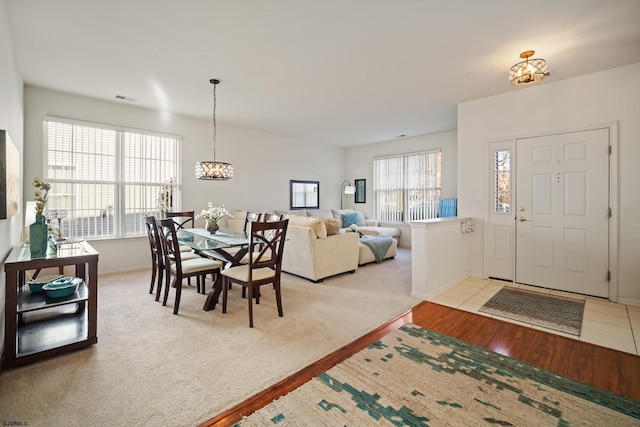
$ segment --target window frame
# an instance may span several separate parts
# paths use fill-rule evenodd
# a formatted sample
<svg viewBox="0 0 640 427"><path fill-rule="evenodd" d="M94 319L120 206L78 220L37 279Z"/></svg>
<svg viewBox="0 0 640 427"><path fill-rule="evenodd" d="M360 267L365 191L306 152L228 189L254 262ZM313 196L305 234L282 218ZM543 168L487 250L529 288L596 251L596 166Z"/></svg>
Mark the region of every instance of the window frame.
<svg viewBox="0 0 640 427"><path fill-rule="evenodd" d="M373 186L374 208L377 219L382 222L391 223L407 224L413 221L438 217L438 205L442 190L442 148L416 152L381 156L373 158ZM402 162L400 184L392 189L381 189L381 161L388 161L393 160ZM420 156L425 156L423 162L430 166L432 162L435 168L434 173L418 180L424 182L435 179L435 185L415 185L416 179L410 164L411 159ZM402 207L392 212L382 206L383 191L397 193L396 197L388 196L387 199L400 200L397 204ZM426 193L416 200L416 196L420 196L419 192ZM435 154L434 160L429 158ZM419 206L413 205L418 202ZM385 175L389 177L389 172Z"/></svg>
<svg viewBox="0 0 640 427"><path fill-rule="evenodd" d="M493 150L492 155L492 165L493 169L492 182L492 213L498 215L512 215L513 178L513 167L512 163L513 155L513 150L509 148L501 148Z"/></svg>
<svg viewBox="0 0 640 427"><path fill-rule="evenodd" d="M182 136L172 134L101 123L59 117L47 115L43 121L43 178L52 183L47 209L66 209L76 212L80 210L99 212L98 216L88 216L78 215L72 224L70 218L62 221L61 230L66 237L91 240L139 237L146 235L143 215L161 216L159 201L161 192L167 189L171 191L173 203L172 210L179 210L181 197L181 164ZM113 132L115 136L113 151L113 179L86 179L88 169L75 169L76 163L50 162L50 151L60 152L60 150L49 150L54 143L49 132L50 123L57 127L71 126L72 134L79 131L79 127L106 133ZM76 198L82 196L80 188L110 186L114 186L112 194L110 189L104 197L113 199L113 216L108 212L109 206L90 203L81 209ZM63 142L71 146L68 156L73 159L83 155L89 157L99 157L96 139L76 140L74 136L68 136L69 140ZM98 225L94 226L93 232L86 232L82 222L103 222L107 218L107 234L98 234ZM56 184L74 189L68 194L72 202L57 201ZM53 171L64 168L73 170L76 176L69 178L57 176ZM93 146L94 150L86 150L86 145L81 149L75 149L80 142ZM154 166L162 170L153 172L147 171ZM138 213L140 217L140 221L131 221ZM160 153L168 155L169 159L163 159ZM145 171L135 169L131 162ZM143 179L132 179L144 175ZM136 201L127 203L127 199ZM78 173L85 175L78 177ZM139 197L141 193L146 197ZM71 209L69 203L74 205Z"/></svg>

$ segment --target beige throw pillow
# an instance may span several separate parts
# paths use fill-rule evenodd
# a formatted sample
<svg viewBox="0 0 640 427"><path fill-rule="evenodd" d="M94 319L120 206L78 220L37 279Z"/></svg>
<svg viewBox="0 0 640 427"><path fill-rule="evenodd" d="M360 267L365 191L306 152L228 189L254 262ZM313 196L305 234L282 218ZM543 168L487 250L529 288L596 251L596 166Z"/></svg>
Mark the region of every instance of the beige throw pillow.
<svg viewBox="0 0 640 427"><path fill-rule="evenodd" d="M321 218L325 225L327 233L327 236L330 236L339 234L339 229L340 229L338 220L326 218Z"/></svg>
<svg viewBox="0 0 640 427"><path fill-rule="evenodd" d="M287 214L284 218L289 219L289 225L291 225L311 228L316 234L319 239L327 239L327 230L324 222L320 218L310 217L304 217L296 215Z"/></svg>

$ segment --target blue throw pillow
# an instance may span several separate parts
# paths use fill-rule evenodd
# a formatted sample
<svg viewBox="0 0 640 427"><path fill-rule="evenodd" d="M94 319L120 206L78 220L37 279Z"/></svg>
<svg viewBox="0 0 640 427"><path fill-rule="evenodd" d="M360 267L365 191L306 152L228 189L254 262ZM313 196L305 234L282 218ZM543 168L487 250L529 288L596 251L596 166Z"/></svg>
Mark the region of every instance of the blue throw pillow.
<svg viewBox="0 0 640 427"><path fill-rule="evenodd" d="M342 214L343 228L347 228L351 225L354 224L358 227L360 225L358 219L358 213L356 212L352 212L350 213L346 213Z"/></svg>

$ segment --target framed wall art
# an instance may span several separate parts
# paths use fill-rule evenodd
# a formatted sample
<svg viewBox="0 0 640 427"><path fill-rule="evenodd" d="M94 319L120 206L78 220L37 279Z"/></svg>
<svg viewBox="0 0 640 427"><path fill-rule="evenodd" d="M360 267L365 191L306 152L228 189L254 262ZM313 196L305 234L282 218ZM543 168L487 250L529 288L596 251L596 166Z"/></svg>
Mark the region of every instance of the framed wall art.
<svg viewBox="0 0 640 427"><path fill-rule="evenodd" d="M6 130L0 130L0 219L6 219L18 213L19 197L20 186L19 179L19 154L17 149L11 140Z"/></svg>
<svg viewBox="0 0 640 427"><path fill-rule="evenodd" d="M356 191L355 196L355 203L366 203L366 180L364 179L356 179L355 182Z"/></svg>

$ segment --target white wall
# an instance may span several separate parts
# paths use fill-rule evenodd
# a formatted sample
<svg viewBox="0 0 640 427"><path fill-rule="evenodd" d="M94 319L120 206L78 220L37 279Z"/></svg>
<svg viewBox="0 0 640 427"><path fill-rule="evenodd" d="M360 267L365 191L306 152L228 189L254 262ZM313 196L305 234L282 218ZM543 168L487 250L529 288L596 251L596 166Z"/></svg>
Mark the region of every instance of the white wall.
<svg viewBox="0 0 640 427"><path fill-rule="evenodd" d="M463 103L458 106L458 181L459 215L473 217L476 224L471 250L471 276L485 277L484 263L483 232L489 210L489 176L487 156L487 146L490 141L504 140L556 131L578 130L618 122L618 205L612 207L618 218L618 301L640 305L640 193L637 186L640 181L640 83L640 62L631 65L557 82L552 81L526 88L517 88L505 94ZM473 201L473 193L482 193L482 201Z"/></svg>
<svg viewBox="0 0 640 427"><path fill-rule="evenodd" d="M29 200L33 197L29 183L34 176L40 176L44 173L42 117L50 115L181 135L183 139L182 178L183 182L182 209L200 212L210 200L215 205L224 205L229 209L258 210L289 209L289 179L320 181L320 208L335 208L339 206L339 188L346 175L345 149L328 146L320 146L293 139L225 125L218 120L216 143L216 160L232 163L234 167L234 178L228 182L198 181L194 175L194 165L197 160L212 160L212 124L210 120L202 120L139 108L126 104L100 100L25 85L25 154L24 197ZM93 245L100 253L100 272L135 268L149 264L148 240L140 238L93 241Z"/></svg>
<svg viewBox="0 0 640 427"><path fill-rule="evenodd" d="M373 186L373 161L375 157L389 155L410 153L442 148L442 198L455 198L457 194L457 131L450 131L441 133L411 137L390 141L351 148L347 150L347 179L353 184L355 179L366 179L366 204L355 204L353 195L344 195L344 207L356 209L364 212L367 218L375 218L374 211ZM401 228L401 234L399 245L403 247L411 247L411 230L409 224L380 224Z"/></svg>
<svg viewBox="0 0 640 427"><path fill-rule="evenodd" d="M21 165L23 157L23 94L22 89L23 85L21 76L18 71L14 55L13 40L6 8L5 0L0 0L0 129L6 130L12 141L20 153ZM20 242L22 227L23 208L21 199L18 215L0 221L0 351L1 355L4 348L5 284L4 261L13 247ZM22 176L22 167L19 168Z"/></svg>

